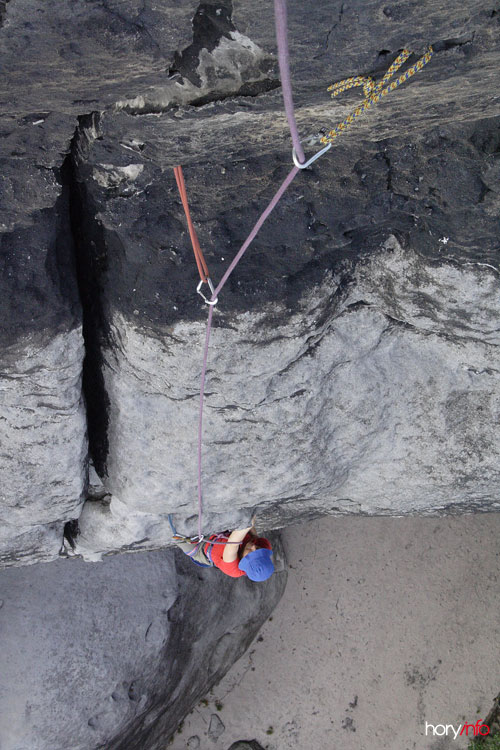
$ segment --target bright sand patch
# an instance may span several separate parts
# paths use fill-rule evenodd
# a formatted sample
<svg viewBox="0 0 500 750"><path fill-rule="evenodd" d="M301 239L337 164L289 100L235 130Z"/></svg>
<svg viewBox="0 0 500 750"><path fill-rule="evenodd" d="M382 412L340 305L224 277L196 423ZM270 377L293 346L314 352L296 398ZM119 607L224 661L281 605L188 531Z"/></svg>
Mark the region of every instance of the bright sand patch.
<svg viewBox="0 0 500 750"><path fill-rule="evenodd" d="M425 723L457 726L486 716L500 687L499 677L500 609L500 513L434 518L331 517L287 529L282 533L290 567L288 584L283 599L250 648L207 698L209 706L199 705L187 719L168 750L183 750L198 747L202 750L227 750L236 739L257 739L267 750L287 750L314 747L336 750L460 750L467 745L463 738L453 739L453 729L447 729L447 737L425 736ZM207 737L211 716L216 714L226 728L216 741Z"/></svg>

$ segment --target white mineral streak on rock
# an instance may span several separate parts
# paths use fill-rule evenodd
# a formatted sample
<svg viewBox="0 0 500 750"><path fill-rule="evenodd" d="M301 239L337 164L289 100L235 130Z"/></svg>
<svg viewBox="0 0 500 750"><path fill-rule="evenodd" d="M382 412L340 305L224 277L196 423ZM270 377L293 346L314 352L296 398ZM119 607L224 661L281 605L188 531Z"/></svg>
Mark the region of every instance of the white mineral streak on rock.
<svg viewBox="0 0 500 750"><path fill-rule="evenodd" d="M115 187L124 182L133 182L142 172L144 168L144 164L131 164L125 167L121 167L110 164L100 164L98 168L94 168L93 173L93 177L99 185L106 188Z"/></svg>
<svg viewBox="0 0 500 750"><path fill-rule="evenodd" d="M231 40L226 37L221 38L216 48L211 53L206 49L201 50L199 56L200 61L197 71L202 83L201 88L213 90L215 85L219 91L236 90L248 80L250 71L253 82L266 79L267 75L258 69L258 63L270 57L261 48L244 35L236 31L231 33Z"/></svg>
<svg viewBox="0 0 500 750"><path fill-rule="evenodd" d="M59 334L46 344L30 339L4 352L0 379L0 472L3 480L0 489L0 556L8 563L15 551L15 557L30 562L55 558L62 544L62 531L65 520L79 517L86 476L87 447L85 414L81 390L81 371L84 352L81 327L69 332Z"/></svg>
<svg viewBox="0 0 500 750"><path fill-rule="evenodd" d="M238 46L248 50L253 54L255 58L264 58L268 56L259 45L254 42L247 36L241 33L237 29L229 33L231 38L238 44ZM223 42L228 42L227 38L223 37L219 45L219 50L221 47Z"/></svg>
<svg viewBox="0 0 500 750"><path fill-rule="evenodd" d="M201 82L199 86L184 78L180 81L174 80L168 81L160 86L151 86L148 91L135 97L120 99L115 104L115 111L124 110L139 113L158 113L174 105L184 105L205 96L214 98L237 94L241 86L246 83L253 83L267 79L270 73L263 70L263 63L268 60L270 70L274 59L250 39L238 31L230 32L231 38L221 37L218 45L210 53L206 48L200 49L197 73Z"/></svg>
<svg viewBox="0 0 500 750"><path fill-rule="evenodd" d="M395 319L406 322L420 330L459 337L469 338L496 345L500 344L499 308L500 304L500 282L498 273L494 267L483 263L474 264L444 263L440 265L426 265L418 255L404 251L392 236L385 244L385 249L391 252L392 256L389 264L385 255L377 255L357 269L355 299L363 300L376 306Z"/></svg>
<svg viewBox="0 0 500 750"><path fill-rule="evenodd" d="M393 253L382 252L357 271L358 283L333 304L336 281L330 278L306 296L284 325L273 325L268 316L277 309L246 313L212 332L206 391L203 460L205 531L217 525L230 526L238 512L258 505L271 523L278 504L281 523L288 503L294 516L342 511L375 514L433 513L452 504L463 510L493 508L500 476L497 459L500 448L500 354L496 346L495 307L499 302L497 276L488 270L428 265L414 253L401 251L393 242ZM107 533L100 518L100 540L127 537L127 544L148 538L145 547L170 536L165 514L175 512L180 530L195 533L197 507L196 460L199 383L205 327L202 323L177 324L160 342L116 316L113 324L120 349L109 355L104 377L111 404L107 488L113 493ZM81 527L90 548L93 536L86 531L83 516Z"/></svg>
<svg viewBox="0 0 500 750"><path fill-rule="evenodd" d="M129 99L122 99L116 102L115 107L116 111L124 110L139 113L146 111L146 114L153 114L158 113L173 105L180 105L189 103L193 99L201 95L199 89L187 80L184 80L182 84L176 81L168 81L164 85L152 87L146 94L137 96Z"/></svg>

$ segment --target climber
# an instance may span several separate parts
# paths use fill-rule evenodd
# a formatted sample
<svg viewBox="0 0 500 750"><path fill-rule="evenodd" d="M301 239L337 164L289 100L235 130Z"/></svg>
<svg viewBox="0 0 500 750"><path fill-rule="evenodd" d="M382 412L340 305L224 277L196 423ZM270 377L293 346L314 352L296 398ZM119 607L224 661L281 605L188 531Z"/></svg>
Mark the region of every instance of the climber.
<svg viewBox="0 0 500 750"><path fill-rule="evenodd" d="M253 581L263 581L270 577L274 571L271 543L265 538L257 536L255 529L255 516L251 526L210 536L208 541L203 539L199 542L177 535L174 529L173 542L197 564L206 567L217 567L228 576L236 578L246 576Z"/></svg>

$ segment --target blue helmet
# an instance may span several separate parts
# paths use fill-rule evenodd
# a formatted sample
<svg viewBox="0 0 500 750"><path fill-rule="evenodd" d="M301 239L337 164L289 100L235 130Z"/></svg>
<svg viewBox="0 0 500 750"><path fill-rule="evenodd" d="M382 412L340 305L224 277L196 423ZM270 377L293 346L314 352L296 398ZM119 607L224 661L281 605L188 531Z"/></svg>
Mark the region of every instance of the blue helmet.
<svg viewBox="0 0 500 750"><path fill-rule="evenodd" d="M253 581L263 581L269 578L274 571L274 565L271 559L272 555L272 550L265 548L258 548L242 558L238 565L239 569L246 573L247 577Z"/></svg>

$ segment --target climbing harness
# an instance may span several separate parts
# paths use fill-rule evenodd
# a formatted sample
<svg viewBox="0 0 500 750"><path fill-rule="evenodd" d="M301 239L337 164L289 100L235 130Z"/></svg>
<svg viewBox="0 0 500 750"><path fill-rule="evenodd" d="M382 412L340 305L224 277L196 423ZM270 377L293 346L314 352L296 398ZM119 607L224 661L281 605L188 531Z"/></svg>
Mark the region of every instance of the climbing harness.
<svg viewBox="0 0 500 750"><path fill-rule="evenodd" d="M193 548L188 552L183 549L184 554L191 558L193 562L203 567L207 567L204 563L193 559L204 545L208 546L204 549L204 554L209 560L212 565L214 564L212 558L212 550L214 545L224 546L227 544L235 544L240 545L244 542L229 542L229 532L224 532L210 536L214 538L206 538L202 535L201 537L191 537L178 534L173 523L172 514L168 514L168 520L173 533L172 540L180 545L182 549L182 544L190 544Z"/></svg>
<svg viewBox="0 0 500 750"><path fill-rule="evenodd" d="M293 144L292 157L294 165L261 215L215 289L210 279L208 271L190 215L182 169L180 166L174 168L176 179L184 209L200 278L197 291L209 306L201 376L198 430L198 536L191 541L201 544L204 540L202 532L202 445L204 396L209 345L214 307L218 300L218 296L234 269L285 192L298 173L309 166L330 149L335 139L349 128L358 117L396 88L422 69L429 61L434 53L431 45L419 60L392 82L387 83L413 53L406 49L401 52L388 69L381 81L376 85L372 78L359 76L348 78L333 84L327 88L333 98L353 87L362 86L365 98L345 119L328 132L306 139L309 143L320 142L324 147L311 157L306 159L296 124L290 75L288 40L287 7L286 0L274 0L276 34L278 50L278 57L285 111ZM200 290L204 283L208 284L211 294L209 299ZM213 544L226 544L218 541Z"/></svg>

